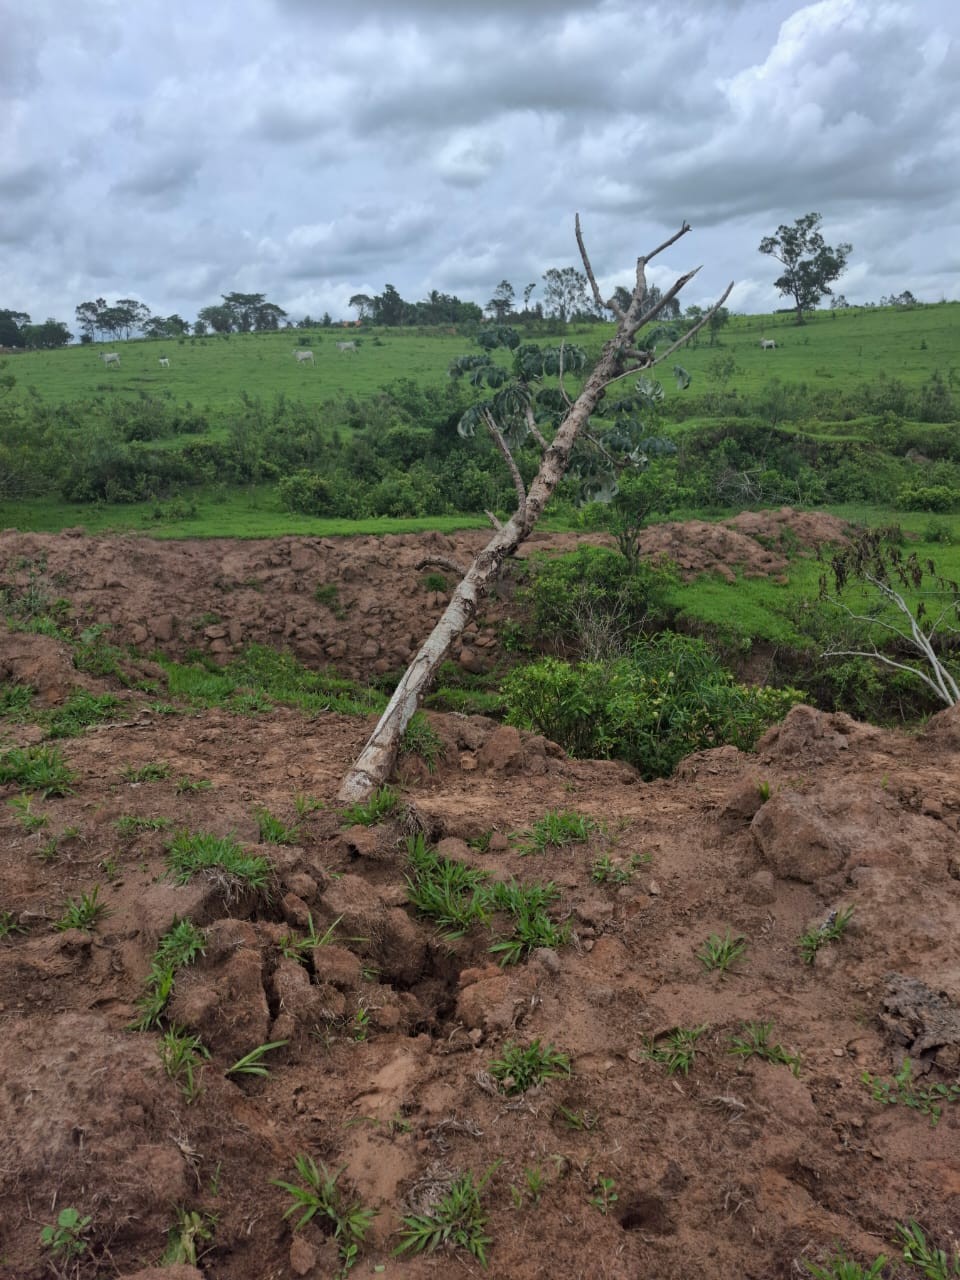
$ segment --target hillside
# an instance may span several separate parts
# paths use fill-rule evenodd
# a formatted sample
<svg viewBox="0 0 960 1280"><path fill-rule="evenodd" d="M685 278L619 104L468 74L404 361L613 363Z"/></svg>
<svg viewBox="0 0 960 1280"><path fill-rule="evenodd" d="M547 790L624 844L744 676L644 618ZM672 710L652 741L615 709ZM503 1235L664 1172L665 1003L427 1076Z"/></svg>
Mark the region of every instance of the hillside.
<svg viewBox="0 0 960 1280"><path fill-rule="evenodd" d="M429 714L441 755L406 755L380 821L338 809L336 788L373 722L319 707L309 714L249 697L208 708L164 688L161 653L202 649L224 666L252 638L293 648L349 674L401 660L439 606L409 566L441 537L185 544L6 532L0 538L6 581L37 588L36 565L88 630L82 643L0 627L0 780L0 1093L8 1153L0 1165L0 1274L21 1280L50 1276L212 1280L381 1274L414 1279L464 1273L513 1280L562 1275L581 1280L784 1280L844 1253L867 1264L884 1252L888 1280L919 1276L896 1241L897 1227L917 1223L931 1245L954 1250L960 1237L960 789L957 709L934 716L920 733L886 731L798 706L748 754L726 746L687 758L673 778L645 784L627 765L569 759L552 743L475 716ZM108 718L73 737L45 736L74 690L116 700ZM104 675L96 667L98 626L139 645ZM418 1253L414 1223L441 1232L445 1225L474 1247ZM472 894L510 884L462 934L436 907L466 916ZM39 1243L65 1208L81 1221L59 1255ZM316 1213L296 1229L310 1202L298 1156L310 1156L320 1174ZM463 666L493 649L495 604ZM712 534L686 542L688 558L735 545ZM232 860L201 868L199 834ZM188 920L203 936L177 951L170 934ZM775 555L756 541L757 568L776 571ZM751 516L739 535L765 532ZM29 708L12 691L32 687ZM314 585L339 588L317 601Z"/></svg>

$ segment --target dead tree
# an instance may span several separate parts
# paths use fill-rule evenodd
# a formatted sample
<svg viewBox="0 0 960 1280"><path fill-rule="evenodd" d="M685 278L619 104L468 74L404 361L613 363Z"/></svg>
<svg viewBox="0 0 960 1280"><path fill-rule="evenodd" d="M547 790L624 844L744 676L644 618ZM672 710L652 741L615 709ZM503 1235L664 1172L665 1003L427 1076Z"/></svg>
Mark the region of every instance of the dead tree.
<svg viewBox="0 0 960 1280"><path fill-rule="evenodd" d="M691 329L659 355L633 345L637 332L665 310L700 268L689 271L651 305L645 307L647 263L691 230L686 223L671 237L637 261L635 286L625 309L614 299L603 301L588 257L577 215L575 230L582 261L598 307L611 313L618 320L615 334L606 344L577 398L570 404L551 442L545 441L528 412L530 432L542 449L541 466L527 491L506 441L504 431L489 412L482 419L510 471L517 495L517 506L511 518L502 525L493 515L494 534L469 567L447 565L463 575L439 621L406 670L376 728L341 784L339 798L343 804L365 800L392 772L402 736L452 646L476 614L481 599L499 575L505 558L512 556L530 534L567 469L577 438L586 433L591 418L612 383L632 374L641 374L670 357L705 325L730 293L732 282L715 305Z"/></svg>

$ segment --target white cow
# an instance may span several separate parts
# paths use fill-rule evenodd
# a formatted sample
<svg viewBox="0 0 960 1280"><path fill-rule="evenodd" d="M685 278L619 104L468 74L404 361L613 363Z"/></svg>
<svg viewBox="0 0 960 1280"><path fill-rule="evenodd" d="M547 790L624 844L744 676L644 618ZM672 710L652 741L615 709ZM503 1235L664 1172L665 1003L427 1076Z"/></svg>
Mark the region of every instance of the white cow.
<svg viewBox="0 0 960 1280"><path fill-rule="evenodd" d="M357 343L354 341L341 341L336 343L337 350L342 353L349 351L357 352Z"/></svg>
<svg viewBox="0 0 960 1280"><path fill-rule="evenodd" d="M164 356L165 357L160 357L158 362L160 367L169 368L170 365L169 358Z"/></svg>
<svg viewBox="0 0 960 1280"><path fill-rule="evenodd" d="M776 343L774 340L762 339L760 342L760 347L765 350L770 349L776 349Z"/></svg>
<svg viewBox="0 0 960 1280"><path fill-rule="evenodd" d="M299 364L307 363L314 364L314 354L312 350L308 349L295 349L293 353L296 361Z"/></svg>
<svg viewBox="0 0 960 1280"><path fill-rule="evenodd" d="M120 355L116 352L100 352L99 356L106 367L114 365L119 368L120 366Z"/></svg>

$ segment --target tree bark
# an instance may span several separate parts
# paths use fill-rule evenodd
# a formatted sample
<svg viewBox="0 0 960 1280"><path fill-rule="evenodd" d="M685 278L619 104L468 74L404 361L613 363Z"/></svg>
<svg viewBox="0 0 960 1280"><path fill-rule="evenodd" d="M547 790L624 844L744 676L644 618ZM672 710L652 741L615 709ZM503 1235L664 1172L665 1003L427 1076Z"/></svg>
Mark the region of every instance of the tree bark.
<svg viewBox="0 0 960 1280"><path fill-rule="evenodd" d="M628 310L618 313L619 321L615 335L605 344L597 363L546 450L536 477L510 520L498 528L477 556L455 591L445 611L400 680L387 707L361 753L343 779L337 798L343 803L363 801L391 775L403 733L453 645L476 614L481 598L499 575L503 563L530 534L566 470L577 438L602 400L609 383L641 369L624 369L635 333L668 303L695 273L691 272L677 281L653 309L644 312L645 264L653 254L638 259L636 283ZM685 337L690 338L728 297L732 283L718 302ZM685 223L680 231L653 252L658 253L690 229ZM592 274L582 243L578 217L577 238L592 282ZM680 344L674 344L662 359Z"/></svg>

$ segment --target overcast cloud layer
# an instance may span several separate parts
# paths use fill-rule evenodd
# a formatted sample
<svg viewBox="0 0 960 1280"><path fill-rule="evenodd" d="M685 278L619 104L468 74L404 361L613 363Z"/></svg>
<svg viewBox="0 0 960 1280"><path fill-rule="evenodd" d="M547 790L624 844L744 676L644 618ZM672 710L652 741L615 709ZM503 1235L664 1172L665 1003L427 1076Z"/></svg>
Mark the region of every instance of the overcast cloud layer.
<svg viewBox="0 0 960 1280"><path fill-rule="evenodd" d="M757 312L785 304L772 286L777 264L756 252L761 237L816 209L828 244L850 241L855 251L838 288L854 303L909 289L923 300L960 299L960 20L956 0L653 0L475 0L203 0L29 0L0 0L0 306L75 323L75 305L97 297L138 297L157 314L179 313L187 319L231 290L263 292L292 315L347 317L353 293L380 294L388 281L412 301L435 289L485 304L504 277L520 292L551 266L578 265L572 222L578 210L602 289L631 282L634 262L686 219L694 228L649 274L661 286L699 262L704 267L683 301L706 303L734 278L733 309Z"/></svg>

